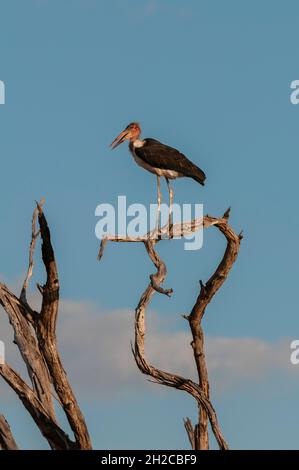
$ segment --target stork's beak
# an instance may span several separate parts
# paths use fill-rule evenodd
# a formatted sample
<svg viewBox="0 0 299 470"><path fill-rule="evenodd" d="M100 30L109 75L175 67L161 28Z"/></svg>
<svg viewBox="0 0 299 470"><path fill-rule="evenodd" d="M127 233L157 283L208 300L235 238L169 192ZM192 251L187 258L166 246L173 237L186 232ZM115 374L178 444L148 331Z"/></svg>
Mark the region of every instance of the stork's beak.
<svg viewBox="0 0 299 470"><path fill-rule="evenodd" d="M127 139L130 137L130 132L126 129L120 133L114 140L110 145L112 149L114 149L121 144Z"/></svg>

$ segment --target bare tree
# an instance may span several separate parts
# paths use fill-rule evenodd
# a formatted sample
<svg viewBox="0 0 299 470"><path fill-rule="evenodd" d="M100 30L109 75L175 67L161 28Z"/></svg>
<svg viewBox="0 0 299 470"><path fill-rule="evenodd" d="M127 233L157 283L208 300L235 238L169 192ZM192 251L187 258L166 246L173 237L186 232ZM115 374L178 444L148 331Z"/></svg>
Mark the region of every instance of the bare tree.
<svg viewBox="0 0 299 470"><path fill-rule="evenodd" d="M102 240L98 257L101 260L107 241L116 242L130 242L143 243L150 258L157 270L155 274L150 275L150 282L143 293L135 310L135 342L132 348L136 363L141 372L151 377L153 382L185 391L194 397L197 403L199 412L197 425L193 426L189 417L184 423L192 449L197 450L207 450L209 446L208 424L209 422L220 449L229 449L220 429L215 410L210 400L208 372L205 358L204 343L204 334L201 324L206 308L215 294L225 281L237 257L242 234L236 235L228 223L230 210L229 208L221 218L206 216L201 219L195 219L188 222L175 224L171 226L167 225L158 232L150 232L143 237L124 237L109 235ZM187 378L161 370L148 363L145 354L145 313L155 292L169 296L173 293L172 289L165 289L161 287L167 273L166 265L159 256L155 248L156 244L161 240L189 234L202 228L207 228L214 225L225 236L227 243L226 249L222 259L214 273L205 284L200 280L200 291L193 308L190 314L183 317L188 321L192 335L192 340L191 344L198 375L198 383Z"/></svg>
<svg viewBox="0 0 299 470"><path fill-rule="evenodd" d="M242 235L236 235L228 223L229 210L220 218L207 216L180 224L176 224L159 229L158 238L154 238L151 232L140 238L109 236L102 240L99 253L101 259L107 241L120 242L140 242L144 244L148 255L156 268L156 273L150 275L150 282L143 293L135 310L135 340L132 350L137 365L141 372L151 377L152 381L187 392L195 399L198 407L198 422L194 427L188 417L184 423L193 450L209 449L208 425L210 424L220 449L228 448L219 425L215 410L210 400L208 375L204 347L204 335L201 322L207 306L226 279L237 257ZM14 341L18 348L27 369L29 380L28 382L7 363L0 365L0 374L18 396L52 449L91 449L91 442L85 421L69 382L58 352L56 336L56 325L59 303L59 285L58 272L51 240L50 231L43 210L41 201L34 211L32 219L32 232L29 250L29 261L27 274L19 297L0 282L0 303L7 315L14 332ZM164 289L162 285L167 273L166 266L156 251L156 244L167 237L172 238L188 234L213 225L226 237L227 245L222 260L206 284L200 281L200 291L190 315L183 315L189 324L192 335L192 348L198 376L198 382L157 368L148 362L145 355L145 315L151 299L156 292L170 296L173 289ZM42 300L40 311L33 310L27 299L27 289L33 273L34 257L36 242L41 237L41 250L43 263L46 271L46 283L42 286L37 284ZM4 416L0 415L0 449L18 449L9 425ZM59 425L54 408L53 399L62 407L73 434L72 439Z"/></svg>
<svg viewBox="0 0 299 470"><path fill-rule="evenodd" d="M29 263L27 273L20 296L16 296L4 284L0 283L0 303L7 315L14 332L14 339L27 369L30 385L7 363L0 365L0 374L18 396L52 449L91 449L91 442L85 421L69 382L58 352L56 336L56 325L59 303L59 283L57 267L51 240L50 231L42 208L43 200L34 211L32 221L32 234L29 252ZM41 308L39 312L35 311L28 303L26 294L29 282L33 272L33 257L37 239L40 235L42 258L46 273L46 284L37 286L42 298ZM6 419L1 415L0 420L0 446L4 449L16 449L17 447ZM73 434L73 439L60 427L54 409L53 398L55 398L64 411ZM36 227L38 219L39 231Z"/></svg>

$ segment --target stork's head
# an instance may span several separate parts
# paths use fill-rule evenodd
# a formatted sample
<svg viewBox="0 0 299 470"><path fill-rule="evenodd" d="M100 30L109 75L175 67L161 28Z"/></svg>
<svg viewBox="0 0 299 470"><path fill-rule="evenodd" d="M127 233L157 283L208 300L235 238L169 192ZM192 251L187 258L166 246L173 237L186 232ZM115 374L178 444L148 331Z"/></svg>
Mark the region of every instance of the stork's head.
<svg viewBox="0 0 299 470"><path fill-rule="evenodd" d="M123 142L128 139L132 142L133 142L139 138L141 131L140 125L136 122L132 122L117 136L111 144L112 149L114 149Z"/></svg>

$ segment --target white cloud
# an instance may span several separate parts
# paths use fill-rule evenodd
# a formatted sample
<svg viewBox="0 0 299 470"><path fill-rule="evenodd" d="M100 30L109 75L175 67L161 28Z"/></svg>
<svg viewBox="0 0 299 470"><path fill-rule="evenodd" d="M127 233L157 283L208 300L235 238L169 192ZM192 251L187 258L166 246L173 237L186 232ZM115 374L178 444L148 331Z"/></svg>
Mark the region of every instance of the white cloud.
<svg viewBox="0 0 299 470"><path fill-rule="evenodd" d="M133 325L134 311L124 310L105 312L90 302L61 301L58 328L58 336L59 348L62 355L64 366L79 398L105 398L134 390L150 386L136 367L131 351L130 341L134 339ZM214 395L237 386L247 386L249 382L263 380L275 373L292 373L297 367L290 365L290 340L286 339L272 343L256 338L207 337L206 342L208 366ZM147 357L153 365L190 378L196 378L196 373L190 344L191 338L187 325L179 319L170 320L149 311L147 315L148 331L146 345ZM0 315L0 339L6 343L6 359L18 368L19 361L16 352L16 346L12 345L12 335L4 314ZM187 331L176 331L174 327L177 320Z"/></svg>
<svg viewBox="0 0 299 470"><path fill-rule="evenodd" d="M207 340L207 356L210 374L212 376L215 388L218 392L228 388L229 389L235 386L248 386L248 382L254 382L267 380L272 375L285 373L290 374L294 373L296 368L290 364L290 339L285 338L275 342L268 342L262 339L256 338L238 338L216 337L209 337Z"/></svg>

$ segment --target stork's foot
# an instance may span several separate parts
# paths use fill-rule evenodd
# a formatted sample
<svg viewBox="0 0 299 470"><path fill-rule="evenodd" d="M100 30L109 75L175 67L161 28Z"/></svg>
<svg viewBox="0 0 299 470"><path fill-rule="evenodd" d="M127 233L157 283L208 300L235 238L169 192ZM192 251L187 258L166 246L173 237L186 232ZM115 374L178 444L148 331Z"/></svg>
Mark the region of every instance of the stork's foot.
<svg viewBox="0 0 299 470"><path fill-rule="evenodd" d="M168 224L167 228L168 238L171 239L173 238L173 219L172 214L170 214L168 220Z"/></svg>
<svg viewBox="0 0 299 470"><path fill-rule="evenodd" d="M150 232L149 233L149 239L152 240L160 240L161 238L161 227L159 226L157 227L156 227Z"/></svg>
<svg viewBox="0 0 299 470"><path fill-rule="evenodd" d="M155 227L152 231L148 233L148 237L150 240L154 240L169 239L173 239L174 235L173 230L173 221L172 217L168 220L168 224L163 227L163 229L159 226L160 227Z"/></svg>

